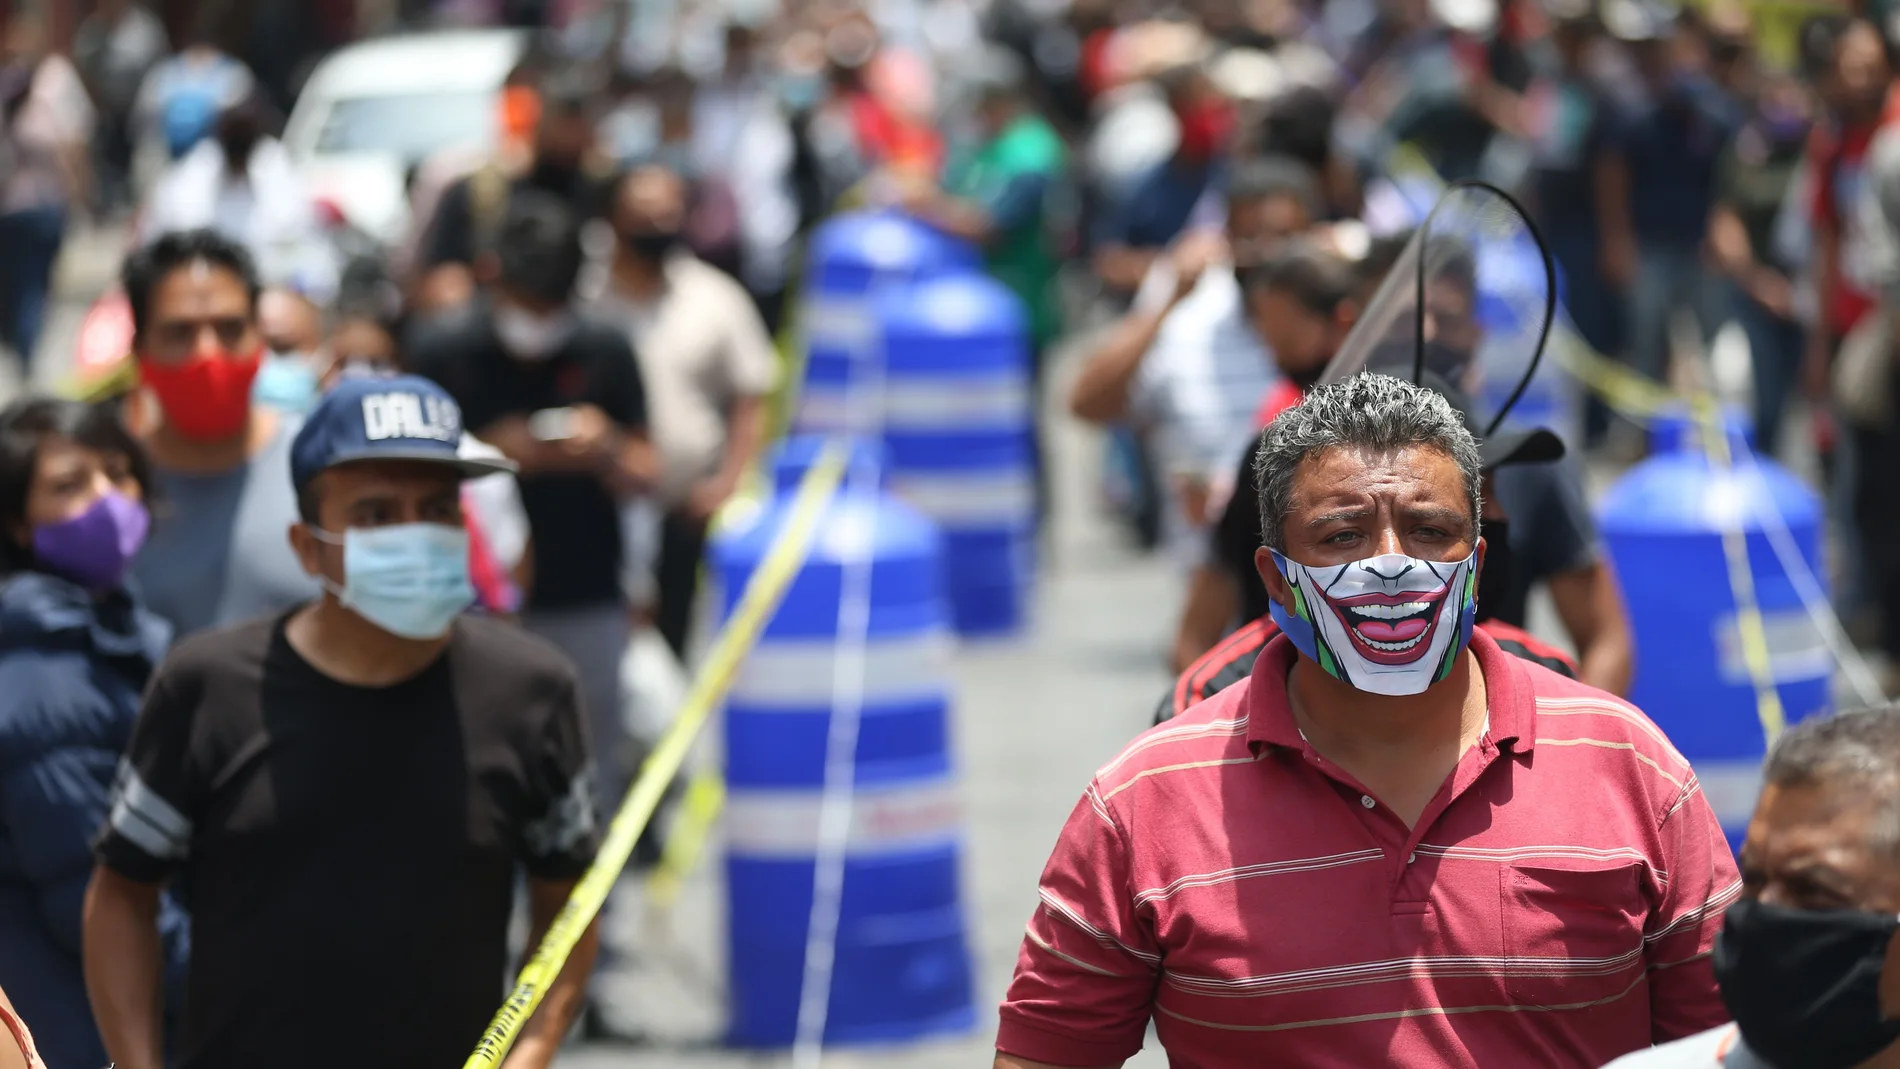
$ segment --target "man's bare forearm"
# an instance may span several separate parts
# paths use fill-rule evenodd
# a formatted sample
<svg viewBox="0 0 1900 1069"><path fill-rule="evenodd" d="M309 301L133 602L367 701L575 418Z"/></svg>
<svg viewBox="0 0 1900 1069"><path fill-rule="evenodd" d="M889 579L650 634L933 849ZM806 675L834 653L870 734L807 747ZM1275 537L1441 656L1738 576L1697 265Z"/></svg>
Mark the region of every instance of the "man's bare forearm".
<svg viewBox="0 0 1900 1069"><path fill-rule="evenodd" d="M159 887L128 879L106 868L97 868L86 894L83 916L83 960L84 976L92 1011L108 1054L118 1069L162 1069L163 948L158 928Z"/></svg>
<svg viewBox="0 0 1900 1069"><path fill-rule="evenodd" d="M1071 412L1079 418L1093 422L1106 423L1122 418L1129 408L1134 379L1148 350L1152 347L1169 309L1165 306L1153 310L1131 312L1118 321L1089 354L1072 388L1070 399Z"/></svg>
<svg viewBox="0 0 1900 1069"><path fill-rule="evenodd" d="M543 1069L551 1063L569 1029L583 1007L598 947L598 919L585 931L532 1018L527 1022L504 1064L504 1069ZM571 894L574 881L530 880L530 925L529 954L540 945L554 919Z"/></svg>

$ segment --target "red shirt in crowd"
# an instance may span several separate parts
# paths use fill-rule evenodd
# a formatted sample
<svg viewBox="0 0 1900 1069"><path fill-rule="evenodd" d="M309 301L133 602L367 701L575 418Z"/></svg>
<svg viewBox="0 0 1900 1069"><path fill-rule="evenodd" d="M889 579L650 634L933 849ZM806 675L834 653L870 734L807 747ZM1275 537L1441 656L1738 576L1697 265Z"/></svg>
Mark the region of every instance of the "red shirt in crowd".
<svg viewBox="0 0 1900 1069"><path fill-rule="evenodd" d="M1615 697L1505 654L1480 630L1471 642L1489 694L1489 725L1413 828L1305 742L1288 707L1286 679L1298 653L1284 636L1263 649L1251 677L1142 736L1097 773L1060 835L1001 1015L998 1049L1025 1059L1069 1066L1117 1065L1138 1051L1150 1016L1176 1069L1229 1069L1244 1066L1593 1069L1631 1050L1696 1033L1727 1020L1708 958L1725 908L1742 889L1728 845L1688 763L1643 714Z"/></svg>
<svg viewBox="0 0 1900 1069"><path fill-rule="evenodd" d="M1806 162L1814 179L1810 212L1817 225L1827 225L1839 238L1836 277L1838 282L1826 313L1829 330L1838 337L1846 335L1875 304L1875 297L1863 289L1844 269L1866 255L1858 246L1863 241L1852 218L1866 181L1866 160L1875 136L1886 126L1900 120L1900 91L1890 94L1879 121L1854 124L1838 130L1818 124L1810 138Z"/></svg>

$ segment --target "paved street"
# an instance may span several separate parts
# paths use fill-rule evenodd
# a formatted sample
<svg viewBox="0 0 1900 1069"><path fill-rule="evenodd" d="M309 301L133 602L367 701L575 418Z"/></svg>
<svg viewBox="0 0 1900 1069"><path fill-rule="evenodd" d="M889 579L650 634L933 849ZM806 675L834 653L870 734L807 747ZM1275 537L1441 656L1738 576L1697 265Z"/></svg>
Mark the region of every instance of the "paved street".
<svg viewBox="0 0 1900 1069"><path fill-rule="evenodd" d="M997 1004L1012 970L1025 922L1034 906L1036 881L1057 832L1095 770L1145 726L1167 681L1162 658L1180 586L1167 565L1124 549L1118 531L1094 519L1099 438L1065 419L1059 422L1052 446L1058 480L1056 524L1030 633L1017 645L964 649L956 662L956 727L968 813L965 894L978 974L979 1024L969 1036L919 1046L827 1053L825 1065L903 1069L957 1069L989 1065ZM648 949L623 988L645 1026L668 1041L658 1049L577 1048L560 1063L578 1069L631 1065L661 1069L713 1069L790 1062L787 1058L718 1051L707 1042L718 1034L722 909L715 859L701 867L671 921L650 930L640 909L627 909L627 936ZM1152 1049L1130 1064L1141 1068L1166 1064Z"/></svg>

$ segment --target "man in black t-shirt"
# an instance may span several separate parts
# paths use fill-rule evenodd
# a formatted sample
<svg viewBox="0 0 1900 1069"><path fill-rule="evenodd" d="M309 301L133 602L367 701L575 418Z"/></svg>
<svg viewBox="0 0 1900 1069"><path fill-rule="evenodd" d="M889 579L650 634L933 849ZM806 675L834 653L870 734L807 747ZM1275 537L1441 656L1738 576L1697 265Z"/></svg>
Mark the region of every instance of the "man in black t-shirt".
<svg viewBox="0 0 1900 1069"><path fill-rule="evenodd" d="M574 659L589 715L600 772L596 784L603 813L618 804L636 764L621 716L620 664L631 635L623 587L622 507L653 485L659 458L647 438L646 398L634 353L623 332L581 317L573 308L572 291L583 260L577 220L559 204L536 194L515 197L499 240L500 278L492 293L470 313L424 332L411 347L407 368L440 384L456 399L474 436L498 448L519 466L521 495L531 528L531 573L523 624Z"/></svg>
<svg viewBox="0 0 1900 1069"><path fill-rule="evenodd" d="M514 198L528 194L552 197L583 221L604 214L612 176L603 172L589 151L595 137L587 88L570 78L552 79L540 87L540 113L529 160L515 167L499 159L487 162L443 191L425 235L419 265L424 275L417 298L432 311L460 305L473 291L477 278L493 265L483 262L496 254L502 228Z"/></svg>
<svg viewBox="0 0 1900 1069"><path fill-rule="evenodd" d="M527 872L533 943L539 940L592 858L596 843L585 723L573 669L557 650L501 622L462 615L473 600L459 482L511 465L457 458L462 416L443 390L417 377L348 380L320 403L294 441L290 463L302 521L289 530L297 557L326 593L285 615L196 636L179 645L154 677L121 769L84 915L84 958L89 995L109 1054L123 1069L161 1069L156 908L161 886L175 880L194 914L184 1029L173 1045L181 1069L316 1069L336 1062L391 1069L460 1065L505 994L508 926L518 867ZM597 940L590 928L514 1048L510 1069L548 1065L579 1005Z"/></svg>

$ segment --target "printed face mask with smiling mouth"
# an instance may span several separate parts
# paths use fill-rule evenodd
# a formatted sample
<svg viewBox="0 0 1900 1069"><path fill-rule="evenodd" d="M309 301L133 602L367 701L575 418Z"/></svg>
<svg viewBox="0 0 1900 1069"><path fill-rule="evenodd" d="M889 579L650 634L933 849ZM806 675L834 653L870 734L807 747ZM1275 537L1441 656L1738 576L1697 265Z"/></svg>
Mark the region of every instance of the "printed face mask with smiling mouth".
<svg viewBox="0 0 1900 1069"><path fill-rule="evenodd" d="M1294 605L1291 612L1276 602L1271 606L1274 619L1302 653L1332 675L1363 691L1393 696L1419 693L1448 674L1457 654L1468 644L1475 616L1476 548L1466 559L1450 562L1426 561L1400 554L1388 554L1342 565L1309 568L1273 551L1273 561L1292 589Z"/></svg>

